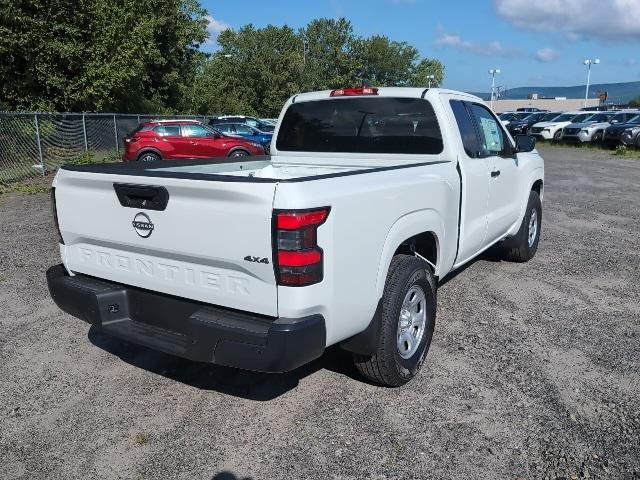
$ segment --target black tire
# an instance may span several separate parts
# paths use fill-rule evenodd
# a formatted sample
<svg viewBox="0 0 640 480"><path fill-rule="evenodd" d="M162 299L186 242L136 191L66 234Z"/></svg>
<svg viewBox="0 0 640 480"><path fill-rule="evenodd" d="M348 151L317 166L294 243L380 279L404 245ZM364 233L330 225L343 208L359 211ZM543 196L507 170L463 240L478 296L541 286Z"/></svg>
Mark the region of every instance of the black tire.
<svg viewBox="0 0 640 480"><path fill-rule="evenodd" d="M355 366L362 375L373 382L386 386L395 387L405 384L417 374L423 363L430 346L435 325L437 296L435 279L428 264L414 256L406 255L396 255L392 260L388 273L383 294L380 335L376 352L372 355L353 354ZM400 354L398 331L400 327L399 322L404 300L412 292L423 292L425 301L422 306L425 316L424 329L416 348L410 357L404 358ZM408 327L414 334L413 327Z"/></svg>
<svg viewBox="0 0 640 480"><path fill-rule="evenodd" d="M251 156L250 152L246 150L241 148L237 148L230 151L228 155L230 157L238 157Z"/></svg>
<svg viewBox="0 0 640 480"><path fill-rule="evenodd" d="M536 254L539 242L541 228L542 212L542 208L540 198L537 192L532 190L529 196L526 213L517 234L513 237L507 239L503 242L502 247L503 259L514 262L526 262L532 259ZM536 216L535 225L535 231L532 242L529 241L530 230L532 227L532 218L534 211Z"/></svg>
<svg viewBox="0 0 640 480"><path fill-rule="evenodd" d="M562 137L562 130L559 130L555 132L553 136L553 142L557 143L561 141Z"/></svg>
<svg viewBox="0 0 640 480"><path fill-rule="evenodd" d="M264 148L265 148L265 154L270 155L271 142L270 142L266 144Z"/></svg>
<svg viewBox="0 0 640 480"><path fill-rule="evenodd" d="M603 134L602 132L598 131L594 133L592 137L592 142L595 143L600 143L602 142Z"/></svg>
<svg viewBox="0 0 640 480"><path fill-rule="evenodd" d="M162 160L162 158L158 153L151 151L147 151L142 153L138 156L138 161L145 162L151 162L158 161Z"/></svg>

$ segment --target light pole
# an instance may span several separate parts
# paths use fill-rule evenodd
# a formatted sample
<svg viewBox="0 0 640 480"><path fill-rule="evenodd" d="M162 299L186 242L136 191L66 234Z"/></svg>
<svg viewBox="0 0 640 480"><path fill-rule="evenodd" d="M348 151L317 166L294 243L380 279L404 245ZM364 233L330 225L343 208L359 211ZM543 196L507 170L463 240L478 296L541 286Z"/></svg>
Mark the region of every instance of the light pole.
<svg viewBox="0 0 640 480"><path fill-rule="evenodd" d="M501 69L491 69L487 71L492 77L491 96L490 103L490 107L492 111L493 109L493 104L495 85L495 75L501 73Z"/></svg>
<svg viewBox="0 0 640 480"><path fill-rule="evenodd" d="M426 77L428 80L428 88L432 88L431 87L432 80L435 80L435 75L427 75Z"/></svg>
<svg viewBox="0 0 640 480"><path fill-rule="evenodd" d="M586 109L587 105L588 95L589 90L590 80L591 65L595 65L600 63L600 59L596 58L597 59L586 59L583 63L588 66L587 85L586 83L585 99L584 106Z"/></svg>

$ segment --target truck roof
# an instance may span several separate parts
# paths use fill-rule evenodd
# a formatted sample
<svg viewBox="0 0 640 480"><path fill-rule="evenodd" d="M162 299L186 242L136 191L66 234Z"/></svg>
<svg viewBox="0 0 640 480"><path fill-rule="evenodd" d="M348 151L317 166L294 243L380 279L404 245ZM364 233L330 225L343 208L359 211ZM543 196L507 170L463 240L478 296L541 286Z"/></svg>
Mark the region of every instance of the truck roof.
<svg viewBox="0 0 640 480"><path fill-rule="evenodd" d="M381 87L377 89L377 96L394 97L425 98L432 97L441 93L445 93L459 95L482 102L481 98L464 92L440 88L390 87ZM320 91L304 93L299 94L292 97L292 103L298 102L319 100L331 98L337 98L329 96L333 90Z"/></svg>

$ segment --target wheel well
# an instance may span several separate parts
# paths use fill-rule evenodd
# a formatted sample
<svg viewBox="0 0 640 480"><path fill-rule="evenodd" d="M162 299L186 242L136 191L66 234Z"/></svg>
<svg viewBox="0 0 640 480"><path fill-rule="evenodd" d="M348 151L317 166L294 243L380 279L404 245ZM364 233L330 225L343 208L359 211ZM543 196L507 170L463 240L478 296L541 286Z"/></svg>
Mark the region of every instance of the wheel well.
<svg viewBox="0 0 640 480"><path fill-rule="evenodd" d="M142 150L137 154L136 159L138 159L138 161L141 157L142 156L147 153L152 153L156 154L162 158L162 157L161 153L157 150L153 148L146 148Z"/></svg>
<svg viewBox="0 0 640 480"><path fill-rule="evenodd" d="M533 183L532 190L537 192L540 198L542 198L543 188L543 181L541 180L537 180L534 184Z"/></svg>
<svg viewBox="0 0 640 480"><path fill-rule="evenodd" d="M232 153L240 150L245 152L248 154L250 154L249 150L245 147L241 146L235 146L230 149L228 153L228 156L232 154Z"/></svg>
<svg viewBox="0 0 640 480"><path fill-rule="evenodd" d="M430 262L433 266L437 266L438 256L438 243L437 236L432 232L424 232L407 239L401 243L394 253L394 256L398 254L405 254L412 255L417 254Z"/></svg>

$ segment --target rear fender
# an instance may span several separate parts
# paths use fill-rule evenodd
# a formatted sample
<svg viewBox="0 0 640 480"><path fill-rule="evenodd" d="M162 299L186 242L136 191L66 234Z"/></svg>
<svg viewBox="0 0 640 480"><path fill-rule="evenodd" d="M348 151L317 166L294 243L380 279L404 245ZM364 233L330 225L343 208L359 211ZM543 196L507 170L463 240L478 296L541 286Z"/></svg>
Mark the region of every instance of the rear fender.
<svg viewBox="0 0 640 480"><path fill-rule="evenodd" d="M379 263L376 285L376 290L377 298L382 298L387 275L393 255L401 244L406 240L416 235L426 232L434 232L438 245L438 254L435 275L439 277L442 254L441 256L440 247L445 240L444 224L439 213L432 209L424 209L407 214L396 221L391 227L388 233L384 244Z"/></svg>

